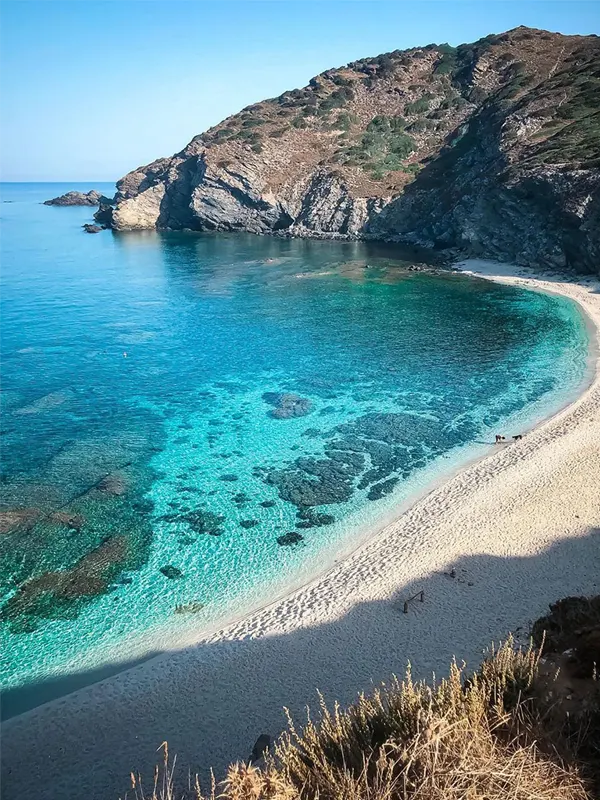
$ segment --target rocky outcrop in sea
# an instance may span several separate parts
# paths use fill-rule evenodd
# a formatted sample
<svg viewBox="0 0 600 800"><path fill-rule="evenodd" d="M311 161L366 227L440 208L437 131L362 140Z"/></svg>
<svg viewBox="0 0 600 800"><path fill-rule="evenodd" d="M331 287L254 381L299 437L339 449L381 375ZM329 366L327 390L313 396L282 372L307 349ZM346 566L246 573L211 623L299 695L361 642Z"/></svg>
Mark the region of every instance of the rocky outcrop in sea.
<svg viewBox="0 0 600 800"><path fill-rule="evenodd" d="M95 190L84 193L77 191L70 191L60 196L44 201L44 205L61 206L91 206L110 205L114 200L105 196Z"/></svg>

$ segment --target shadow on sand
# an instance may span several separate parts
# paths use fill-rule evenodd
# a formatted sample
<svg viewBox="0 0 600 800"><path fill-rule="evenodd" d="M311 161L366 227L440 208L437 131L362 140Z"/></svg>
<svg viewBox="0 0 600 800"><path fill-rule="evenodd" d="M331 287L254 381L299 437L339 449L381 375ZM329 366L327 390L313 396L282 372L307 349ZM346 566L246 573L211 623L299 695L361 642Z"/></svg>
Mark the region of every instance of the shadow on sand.
<svg viewBox="0 0 600 800"><path fill-rule="evenodd" d="M259 733L275 736L285 727L284 705L301 723L307 703L315 707L317 686L328 702L351 703L359 692L404 671L409 659L415 676L445 675L453 655L475 668L489 644L521 628L524 643L532 618L544 614L549 603L566 595L600 593L600 529L594 527L584 536L562 540L534 556L503 558L481 555L461 559L419 581L406 584L393 597L355 605L344 615L313 627L300 627L286 634L260 635L232 641L207 642L161 656L121 674L117 680L108 679L9 721L3 737L3 780L6 800L58 798L69 800L85 796L87 800L113 800L127 792L129 771L140 768L150 786L157 747L166 739L172 753L177 753L180 773L184 781L188 770L199 771L205 781L210 764L221 774L229 761L247 757ZM31 698L39 698L58 687L53 684L30 686ZM404 599L424 590L426 601L411 603L408 614L403 613ZM79 685L98 679L94 672L64 679ZM286 613L295 613L291 603Z"/></svg>

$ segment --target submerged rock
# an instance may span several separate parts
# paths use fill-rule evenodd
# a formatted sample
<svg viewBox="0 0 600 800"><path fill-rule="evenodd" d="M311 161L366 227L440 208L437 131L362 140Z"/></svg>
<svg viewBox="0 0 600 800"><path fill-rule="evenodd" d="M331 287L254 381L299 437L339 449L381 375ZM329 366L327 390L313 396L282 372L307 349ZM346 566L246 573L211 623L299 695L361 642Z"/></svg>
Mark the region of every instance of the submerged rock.
<svg viewBox="0 0 600 800"><path fill-rule="evenodd" d="M335 520L335 516L328 514L316 512L313 508L304 510L300 510L297 515L301 521L297 523L297 527L301 529L307 529L315 527L320 527L332 524Z"/></svg>
<svg viewBox="0 0 600 800"><path fill-rule="evenodd" d="M200 508L194 510L177 513L170 513L162 516L161 520L172 523L184 523L188 525L191 530L199 534L205 535L220 536L223 532L222 526L225 520L225 516Z"/></svg>
<svg viewBox="0 0 600 800"><path fill-rule="evenodd" d="M312 405L311 401L298 395L291 393L278 393L268 392L263 395L263 399L269 404L275 406L273 410L269 412L270 416L276 419L288 419L307 415L312 409Z"/></svg>
<svg viewBox="0 0 600 800"><path fill-rule="evenodd" d="M91 234L98 233L102 231L102 229L100 226L93 224L89 224L87 223L82 226L85 232Z"/></svg>
<svg viewBox="0 0 600 800"><path fill-rule="evenodd" d="M16 409L13 413L17 415L25 415L42 413L53 409L71 400L76 396L72 389L66 389L60 391L52 392L27 405Z"/></svg>
<svg viewBox="0 0 600 800"><path fill-rule="evenodd" d="M398 478L391 478L389 480L373 485L369 491L367 496L369 500L375 500L380 499L386 495L391 493L397 484L399 480Z"/></svg>
<svg viewBox="0 0 600 800"><path fill-rule="evenodd" d="M79 531L85 523L85 518L80 514L62 511L56 511L50 517L50 521L66 527L72 530Z"/></svg>
<svg viewBox="0 0 600 800"><path fill-rule="evenodd" d="M309 507L349 501L354 490L353 479L360 472L360 468L349 459L349 461L331 458L301 457L295 460L291 468L275 470L267 474L266 482L277 487L281 499L291 503L302 509Z"/></svg>
<svg viewBox="0 0 600 800"><path fill-rule="evenodd" d="M181 604L176 606L174 612L176 614L192 614L199 613L204 607L204 603L198 602L190 602L192 603Z"/></svg>
<svg viewBox="0 0 600 800"><path fill-rule="evenodd" d="M36 626L35 617L50 617L59 615L69 608L76 608L78 601L95 597L107 592L113 580L125 565L130 554L130 544L125 536L117 535L111 537L83 557L70 569L45 572L29 579L19 589L4 605L0 612L0 617L7 619L19 630L34 630Z"/></svg>
<svg viewBox="0 0 600 800"><path fill-rule="evenodd" d="M71 191L59 196L46 201L42 204L52 206L98 206L101 204L110 205L114 200L105 196L95 190L90 191L86 193L76 191Z"/></svg>
<svg viewBox="0 0 600 800"><path fill-rule="evenodd" d="M183 577L183 574L181 570L174 566L169 564L162 567L159 570L163 575L169 579L179 579Z"/></svg>
<svg viewBox="0 0 600 800"><path fill-rule="evenodd" d="M33 526L42 513L40 510L33 508L26 508L22 509L16 509L0 511L0 534L10 533L17 530L27 529Z"/></svg>
<svg viewBox="0 0 600 800"><path fill-rule="evenodd" d="M125 494L127 490L127 484L125 480L121 475L115 474L109 474L99 481L96 487L97 490L105 494L119 496Z"/></svg>
<svg viewBox="0 0 600 800"><path fill-rule="evenodd" d="M253 519L246 519L239 522L240 526L246 529L249 529L254 527L258 525L259 524L259 520Z"/></svg>
<svg viewBox="0 0 600 800"><path fill-rule="evenodd" d="M281 546L292 546L298 544L302 541L304 537L300 534L296 532L289 532L277 538L277 543Z"/></svg>

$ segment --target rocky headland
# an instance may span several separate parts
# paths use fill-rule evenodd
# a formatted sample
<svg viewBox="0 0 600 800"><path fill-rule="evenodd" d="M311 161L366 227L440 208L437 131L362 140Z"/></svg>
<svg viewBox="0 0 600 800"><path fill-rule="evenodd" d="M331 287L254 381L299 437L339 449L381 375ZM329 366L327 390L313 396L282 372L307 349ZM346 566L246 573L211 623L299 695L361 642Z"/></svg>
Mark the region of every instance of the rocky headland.
<svg viewBox="0 0 600 800"><path fill-rule="evenodd" d="M116 230L146 229L253 232L297 236L363 238L405 242L438 249L592 273L598 270L600 247L600 39L595 36L569 36L522 27L457 47L433 44L359 60L313 77L306 87L254 104L193 139L181 152L130 172L118 182L114 208L107 208L108 223Z"/></svg>

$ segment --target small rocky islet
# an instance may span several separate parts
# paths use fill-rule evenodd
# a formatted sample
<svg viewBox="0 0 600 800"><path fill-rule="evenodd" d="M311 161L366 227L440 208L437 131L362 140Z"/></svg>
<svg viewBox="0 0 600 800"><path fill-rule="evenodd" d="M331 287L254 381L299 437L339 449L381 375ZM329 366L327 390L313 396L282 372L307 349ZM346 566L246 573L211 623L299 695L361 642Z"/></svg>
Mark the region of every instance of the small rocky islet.
<svg viewBox="0 0 600 800"><path fill-rule="evenodd" d="M78 191L70 191L64 194L48 200L44 201L43 205L54 206L91 206L110 205L114 200L105 196L94 189L86 193Z"/></svg>

